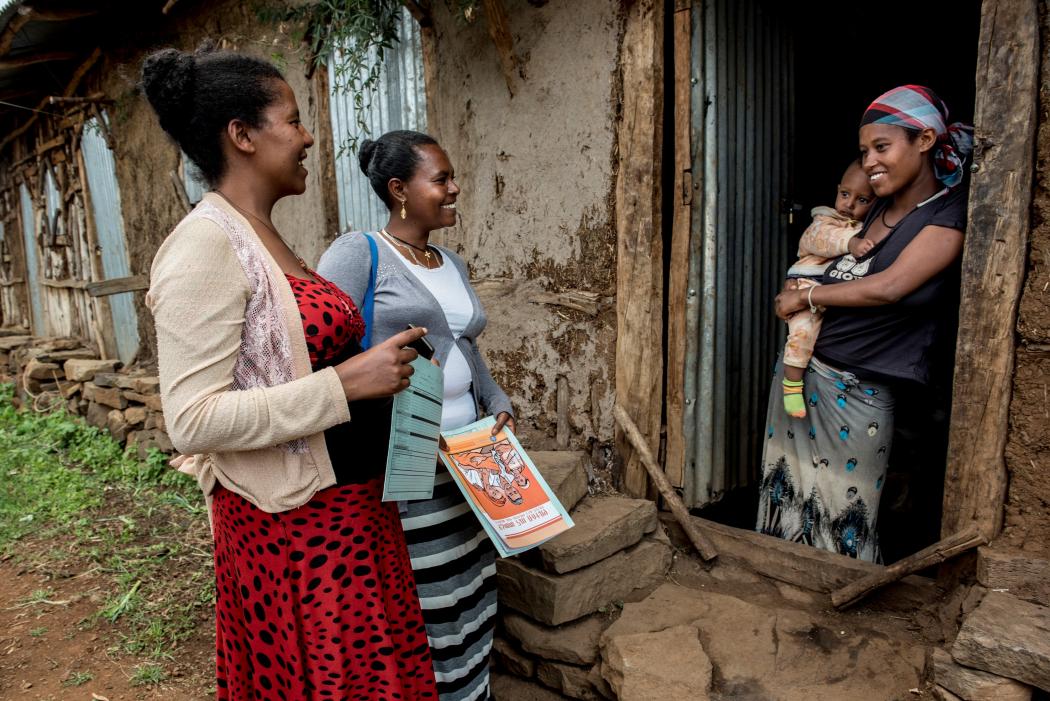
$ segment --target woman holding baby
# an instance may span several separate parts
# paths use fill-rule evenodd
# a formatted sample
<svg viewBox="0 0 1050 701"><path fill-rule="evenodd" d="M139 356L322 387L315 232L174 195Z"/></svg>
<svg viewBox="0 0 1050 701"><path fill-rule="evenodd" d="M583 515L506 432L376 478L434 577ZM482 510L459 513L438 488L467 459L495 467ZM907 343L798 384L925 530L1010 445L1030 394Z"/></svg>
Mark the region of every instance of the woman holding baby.
<svg viewBox="0 0 1050 701"><path fill-rule="evenodd" d="M868 243L831 259L814 284L787 283L775 302L777 315L784 320L802 311L823 317L811 358L803 373L801 392L806 409L802 417L785 412L784 364L779 363L770 396L757 531L869 561L881 561L876 522L892 444L895 388L905 383L924 385L931 380L930 353L957 308L960 260L967 217L964 163L973 145L970 128L948 123L948 108L929 88L908 84L884 93L864 112L859 133L860 164L877 199L867 213L858 237Z"/></svg>

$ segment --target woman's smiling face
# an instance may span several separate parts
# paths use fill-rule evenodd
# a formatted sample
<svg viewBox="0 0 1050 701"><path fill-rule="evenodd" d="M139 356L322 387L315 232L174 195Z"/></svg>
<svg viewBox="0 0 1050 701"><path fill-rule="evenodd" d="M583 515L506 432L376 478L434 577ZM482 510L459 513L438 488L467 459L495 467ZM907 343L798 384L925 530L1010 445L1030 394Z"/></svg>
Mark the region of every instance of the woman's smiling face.
<svg viewBox="0 0 1050 701"><path fill-rule="evenodd" d="M928 152L937 139L932 129L925 129L912 139L907 131L900 126L881 124L867 124L860 128L860 149L862 166L877 197L891 196L913 182L925 167L929 167Z"/></svg>
<svg viewBox="0 0 1050 701"><path fill-rule="evenodd" d="M446 153L438 145L428 144L415 147L419 160L411 178L404 185L403 193L406 198L407 218L428 231L456 225L456 202L460 189L455 181L453 168ZM395 203L394 212L400 207Z"/></svg>

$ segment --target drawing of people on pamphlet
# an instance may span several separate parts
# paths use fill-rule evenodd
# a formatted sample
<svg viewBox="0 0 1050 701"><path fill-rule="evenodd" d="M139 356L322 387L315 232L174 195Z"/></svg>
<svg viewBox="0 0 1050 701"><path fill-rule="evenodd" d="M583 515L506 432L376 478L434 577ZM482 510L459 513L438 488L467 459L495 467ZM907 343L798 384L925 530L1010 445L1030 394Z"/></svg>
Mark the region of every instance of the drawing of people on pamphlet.
<svg viewBox="0 0 1050 701"><path fill-rule="evenodd" d="M551 538L572 525L567 513L554 496L512 434L505 429L493 437L490 432L492 423L488 421L488 430L477 422L468 427L443 434L448 444L448 452L442 451L442 457L492 538L501 554L519 552Z"/></svg>

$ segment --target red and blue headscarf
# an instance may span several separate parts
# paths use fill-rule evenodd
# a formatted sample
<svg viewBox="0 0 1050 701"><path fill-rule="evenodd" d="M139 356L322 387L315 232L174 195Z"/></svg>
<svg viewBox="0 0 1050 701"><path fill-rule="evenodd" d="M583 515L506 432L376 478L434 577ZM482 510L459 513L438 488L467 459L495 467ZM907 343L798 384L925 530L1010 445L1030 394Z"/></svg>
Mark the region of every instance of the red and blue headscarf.
<svg viewBox="0 0 1050 701"><path fill-rule="evenodd" d="M973 127L959 122L948 125L948 109L944 102L929 88L917 85L906 85L890 90L879 97L866 109L860 126L871 124L887 124L915 131L931 128L936 132L938 142L934 150L934 168L936 177L947 187L954 187L962 181L964 164L973 149Z"/></svg>

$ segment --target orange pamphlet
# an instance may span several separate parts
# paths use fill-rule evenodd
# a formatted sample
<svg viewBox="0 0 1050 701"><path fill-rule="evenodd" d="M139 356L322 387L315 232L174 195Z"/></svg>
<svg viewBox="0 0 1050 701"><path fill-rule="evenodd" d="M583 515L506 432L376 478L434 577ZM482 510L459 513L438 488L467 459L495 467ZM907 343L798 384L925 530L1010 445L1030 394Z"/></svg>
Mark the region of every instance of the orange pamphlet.
<svg viewBox="0 0 1050 701"><path fill-rule="evenodd" d="M450 450L439 452L442 460L502 557L518 554L538 545L574 526L573 521L511 431L505 427L494 436L490 434L496 420L488 417L462 428L441 433Z"/></svg>

